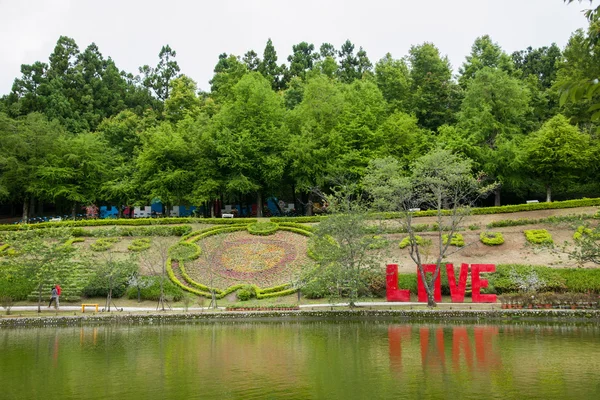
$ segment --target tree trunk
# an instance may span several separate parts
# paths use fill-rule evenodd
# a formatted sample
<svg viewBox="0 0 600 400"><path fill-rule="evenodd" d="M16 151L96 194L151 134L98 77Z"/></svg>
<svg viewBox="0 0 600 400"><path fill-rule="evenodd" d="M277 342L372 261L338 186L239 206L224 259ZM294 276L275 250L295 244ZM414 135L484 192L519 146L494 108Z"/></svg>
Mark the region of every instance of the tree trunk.
<svg viewBox="0 0 600 400"><path fill-rule="evenodd" d="M551 202L551 187L552 186L548 185L546 187L546 202Z"/></svg>
<svg viewBox="0 0 600 400"><path fill-rule="evenodd" d="M33 197L31 197L30 200L29 215L27 215L31 218L32 218L36 216L35 209L35 198Z"/></svg>
<svg viewBox="0 0 600 400"><path fill-rule="evenodd" d="M257 210L256 214L257 218L261 218L263 217L262 202L262 194L259 189L259 191L257 193Z"/></svg>
<svg viewBox="0 0 600 400"><path fill-rule="evenodd" d="M307 209L306 215L309 216L313 216L313 199L314 197L312 191L308 194Z"/></svg>
<svg viewBox="0 0 600 400"><path fill-rule="evenodd" d="M295 186L296 185L292 184L292 191L294 207L294 211L297 211L298 209L297 199L296 195Z"/></svg>
<svg viewBox="0 0 600 400"><path fill-rule="evenodd" d="M73 221L74 220L76 219L76 217L77 203L74 203L72 207L71 213Z"/></svg>
<svg viewBox="0 0 600 400"><path fill-rule="evenodd" d="M41 308L42 290L42 285L41 283L38 287L38 314L41 313Z"/></svg>
<svg viewBox="0 0 600 400"><path fill-rule="evenodd" d="M434 290L432 289L430 293L429 289L427 293L428 299L428 307L437 307L434 296Z"/></svg>
<svg viewBox="0 0 600 400"><path fill-rule="evenodd" d="M499 187L494 190L494 205L497 206L501 206L501 188Z"/></svg>
<svg viewBox="0 0 600 400"><path fill-rule="evenodd" d="M38 203L38 213L40 217L42 217L44 216L44 212L43 201L39 200Z"/></svg>
<svg viewBox="0 0 600 400"><path fill-rule="evenodd" d="M23 207L22 220L23 223L27 223L28 222L29 208L29 199L27 198L26 197L23 203Z"/></svg>

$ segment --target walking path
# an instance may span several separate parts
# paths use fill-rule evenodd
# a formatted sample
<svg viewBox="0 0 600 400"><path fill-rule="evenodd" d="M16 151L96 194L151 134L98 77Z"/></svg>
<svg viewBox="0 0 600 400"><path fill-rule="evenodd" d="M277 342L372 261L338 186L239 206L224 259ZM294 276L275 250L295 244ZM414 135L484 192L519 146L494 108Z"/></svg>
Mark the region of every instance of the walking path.
<svg viewBox="0 0 600 400"><path fill-rule="evenodd" d="M486 309L500 308L500 303L437 303L438 309L446 309L455 307L463 309L470 308L479 310ZM421 307L426 305L426 303L412 302L358 302L354 304L358 307L388 307L392 308L401 307ZM157 307L119 307L111 306L111 312L145 312L158 311ZM349 307L348 303L324 303L320 304L305 304L299 305L300 309L326 308L333 307ZM20 311L37 311L37 306L33 305L31 306L13 306L10 311L14 314ZM81 306L73 305L60 306L59 311L77 311L81 312ZM208 307L189 307L188 312L199 311L205 311L212 310ZM57 310L43 306L41 309L42 313L53 313ZM168 311L180 312L184 311L184 307L174 307ZM86 313L94 313L93 309L87 308ZM217 307L221 310L225 310L227 307ZM98 310L103 310L102 304Z"/></svg>

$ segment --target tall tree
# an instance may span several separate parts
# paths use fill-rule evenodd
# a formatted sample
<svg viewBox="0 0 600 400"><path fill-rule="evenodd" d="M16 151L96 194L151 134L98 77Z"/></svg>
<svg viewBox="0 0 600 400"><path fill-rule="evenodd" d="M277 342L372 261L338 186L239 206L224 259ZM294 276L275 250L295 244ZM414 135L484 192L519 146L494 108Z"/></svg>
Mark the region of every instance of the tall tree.
<svg viewBox="0 0 600 400"><path fill-rule="evenodd" d="M315 53L315 46L306 42L302 42L292 46L292 53L287 59L290 64L287 72L286 81L289 81L296 76L300 78L304 81L306 78L306 73L313 69L315 61L319 58L319 53Z"/></svg>
<svg viewBox="0 0 600 400"><path fill-rule="evenodd" d="M263 53L263 58L258 67L258 70L271 84L272 89L276 91L284 89L284 84L282 77L283 72L281 67L277 63L277 54L271 39L269 37Z"/></svg>
<svg viewBox="0 0 600 400"><path fill-rule="evenodd" d="M383 58L376 63L375 68L375 76L377 85L381 91L391 110L407 111L409 106L410 92L411 87L410 74L408 67L403 59L396 60L392 58L391 54L387 53Z"/></svg>
<svg viewBox="0 0 600 400"><path fill-rule="evenodd" d="M30 216L31 208L35 198L41 197L40 188L41 181L40 169L48 164L49 160L59 152L60 139L64 133L62 128L57 122L48 122L42 114L32 113L22 120L14 120L0 113L0 140L2 144L0 151L1 162L0 167L0 186L11 201L20 202L23 206L23 221L27 221Z"/></svg>
<svg viewBox="0 0 600 400"><path fill-rule="evenodd" d="M520 140L522 134L527 132L527 117L529 113L529 105L530 95L529 91L521 81L510 76L502 70L486 67L476 73L475 77L468 85L459 115L458 127L466 138L466 142L461 144L456 150L462 152L475 161L477 167L487 173L490 178L497 180L503 185L510 184L516 173L514 162L516 155L510 153L514 148L512 140ZM497 186L495 204L500 206L500 192L501 186Z"/></svg>
<svg viewBox="0 0 600 400"><path fill-rule="evenodd" d="M173 79L177 77L180 71L180 67L175 59L177 53L167 44L160 49L159 56L159 62L155 68L145 65L139 68L139 72L143 75L143 84L154 92L155 96L162 101L164 101L169 97L170 83Z"/></svg>
<svg viewBox="0 0 600 400"><path fill-rule="evenodd" d="M410 64L411 80L411 111L417 116L420 126L435 131L440 125L452 123L459 104L455 86L452 80L452 71L447 57L441 57L438 49L432 43L426 43L418 46L412 46L409 52L408 60Z"/></svg>
<svg viewBox="0 0 600 400"><path fill-rule="evenodd" d="M219 60L214 69L214 76L209 82L211 86L211 97L218 103L223 103L228 100L232 99L234 95L233 88L248 71L246 67L236 56L224 53L219 56Z"/></svg>
<svg viewBox="0 0 600 400"><path fill-rule="evenodd" d="M469 81L473 79L478 71L486 67L494 69L499 69L505 72L509 75L512 75L514 71L514 63L510 56L504 52L498 44L493 42L489 35L485 35L477 38L472 46L470 55L467 56L465 61L459 69L460 76L459 83L463 88L467 87Z"/></svg>
<svg viewBox="0 0 600 400"><path fill-rule="evenodd" d="M589 134L582 133L574 126L570 125L566 117L559 114L544 124L541 129L530 136L524 143L525 161L526 168L532 176L540 182L546 189L546 201L550 202L552 198L552 188L558 186L567 188L574 183L581 182L582 175L593 165Z"/></svg>
<svg viewBox="0 0 600 400"><path fill-rule="evenodd" d="M258 71L261 61L256 52L252 50L250 50L244 54L243 61L249 71Z"/></svg>
<svg viewBox="0 0 600 400"><path fill-rule="evenodd" d="M171 92L169 97L165 102L164 113L167 120L173 123L180 121L186 118L186 117L195 118L199 115L201 106L200 99L196 96L197 88L196 83L190 78L184 75L182 75L171 82Z"/></svg>
<svg viewBox="0 0 600 400"><path fill-rule="evenodd" d="M258 73L247 73L233 89L233 100L225 105L219 114L215 116L214 135L220 168L227 179L227 191L231 194L240 194L257 193L258 216L262 216L262 195L280 183L284 168L284 161L281 155L284 146L283 125L284 109L281 98L272 89L269 82Z"/></svg>

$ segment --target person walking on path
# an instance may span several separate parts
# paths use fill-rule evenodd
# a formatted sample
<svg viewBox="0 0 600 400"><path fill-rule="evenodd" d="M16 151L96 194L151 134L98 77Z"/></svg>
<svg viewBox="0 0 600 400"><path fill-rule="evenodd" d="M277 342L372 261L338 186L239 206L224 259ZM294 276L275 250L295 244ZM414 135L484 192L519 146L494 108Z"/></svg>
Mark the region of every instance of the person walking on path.
<svg viewBox="0 0 600 400"><path fill-rule="evenodd" d="M59 287L60 286L56 285L52 288L51 296L48 308L51 306L53 301L55 302L55 308L58 309L59 305Z"/></svg>

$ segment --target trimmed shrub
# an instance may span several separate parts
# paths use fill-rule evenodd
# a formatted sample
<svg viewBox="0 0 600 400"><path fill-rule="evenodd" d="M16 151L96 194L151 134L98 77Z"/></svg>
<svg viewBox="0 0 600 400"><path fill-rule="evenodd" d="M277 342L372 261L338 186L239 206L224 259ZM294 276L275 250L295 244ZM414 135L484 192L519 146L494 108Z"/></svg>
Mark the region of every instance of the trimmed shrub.
<svg viewBox="0 0 600 400"><path fill-rule="evenodd" d="M0 294L11 297L15 301L19 301L26 300L29 293L31 293L35 288L35 284L25 272L22 268L14 266L12 267L4 267L0 269Z"/></svg>
<svg viewBox="0 0 600 400"><path fill-rule="evenodd" d="M253 235L266 236L274 234L278 229L278 224L271 222L261 222L259 223L253 223L248 225L247 228L248 232Z"/></svg>
<svg viewBox="0 0 600 400"><path fill-rule="evenodd" d="M450 245L458 247L463 247L465 244L462 234L458 233L454 233L450 241ZM449 239L449 235L447 234L443 234L442 237L443 244L445 245L447 244Z"/></svg>
<svg viewBox="0 0 600 400"><path fill-rule="evenodd" d="M141 238L137 239L134 239L130 245L129 244L128 248L130 251L139 252L147 249L150 248L151 242L152 241L148 238Z"/></svg>
<svg viewBox="0 0 600 400"><path fill-rule="evenodd" d="M274 217L270 218L271 223L272 222L279 223L285 222L302 223L316 223L320 222L326 218L328 218L325 216L304 216L300 217Z"/></svg>
<svg viewBox="0 0 600 400"><path fill-rule="evenodd" d="M491 246L496 246L501 245L504 243L504 239L502 233L498 232L481 232L480 237L481 242L486 245Z"/></svg>
<svg viewBox="0 0 600 400"><path fill-rule="evenodd" d="M422 246L432 245L432 241L429 239L424 239L420 236L419 235L415 235L415 240L417 245ZM404 249L410 245L410 238L411 237L407 236L400 241L399 246L400 249Z"/></svg>
<svg viewBox="0 0 600 400"><path fill-rule="evenodd" d="M551 234L547 230L543 229L536 229L534 230L525 230L524 233L527 241L533 244L544 244L553 245L553 240Z"/></svg>
<svg viewBox="0 0 600 400"><path fill-rule="evenodd" d="M244 287L238 290L236 295L237 295L238 300L243 301L247 301L251 299L252 298L256 297L256 293L255 288L251 285L245 285Z"/></svg>
<svg viewBox="0 0 600 400"><path fill-rule="evenodd" d="M115 243L119 242L119 238L100 238L96 240L96 242L91 244L90 247L93 251L97 251L99 252L108 250L113 247Z"/></svg>

